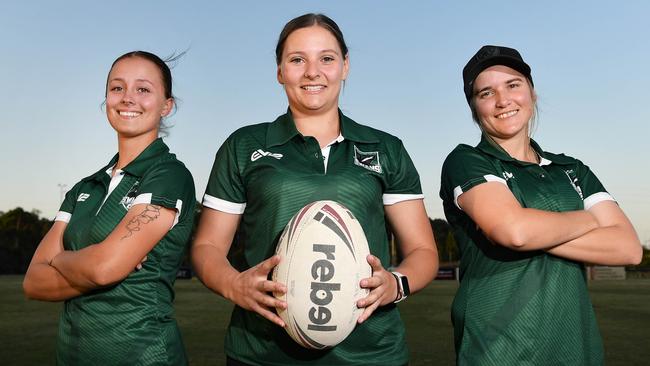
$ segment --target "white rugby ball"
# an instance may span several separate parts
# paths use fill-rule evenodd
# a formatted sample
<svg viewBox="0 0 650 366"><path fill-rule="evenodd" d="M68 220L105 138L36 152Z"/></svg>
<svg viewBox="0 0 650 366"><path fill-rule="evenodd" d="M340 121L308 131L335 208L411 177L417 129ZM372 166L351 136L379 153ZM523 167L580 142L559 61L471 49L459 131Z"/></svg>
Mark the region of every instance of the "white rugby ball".
<svg viewBox="0 0 650 366"><path fill-rule="evenodd" d="M296 213L286 226L277 245L276 252L282 259L279 265L274 268L272 279L287 286L287 294L275 294L276 297L287 302L287 309L278 309L278 313L285 323L288 334L300 345L307 348L322 349L334 346L344 340L353 330L359 317L363 311L356 306L357 301L367 296L369 291L359 286L360 279L371 277L371 268L366 259L369 249L365 235L359 222L347 208L335 201L317 201L307 205Z"/></svg>

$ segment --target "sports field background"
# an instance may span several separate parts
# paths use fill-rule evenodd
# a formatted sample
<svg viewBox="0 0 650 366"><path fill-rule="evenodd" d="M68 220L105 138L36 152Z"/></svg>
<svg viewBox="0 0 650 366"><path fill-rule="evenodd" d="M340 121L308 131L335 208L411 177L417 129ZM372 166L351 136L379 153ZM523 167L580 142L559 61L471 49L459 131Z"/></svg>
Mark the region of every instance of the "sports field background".
<svg viewBox="0 0 650 366"><path fill-rule="evenodd" d="M632 279L623 281L591 281L590 291L605 344L606 365L650 365L650 279ZM21 287L22 276L0 276L0 365L53 365L58 318L62 303L49 303L24 300ZM450 306L457 285L455 281L437 281L399 305L401 313L407 327L408 343L411 355L410 365L453 365L454 361L451 323L449 318ZM198 280L194 279L176 281L176 299L177 319L181 328L191 365L223 365L225 358L223 351L223 337L232 306L226 301L206 290Z"/></svg>

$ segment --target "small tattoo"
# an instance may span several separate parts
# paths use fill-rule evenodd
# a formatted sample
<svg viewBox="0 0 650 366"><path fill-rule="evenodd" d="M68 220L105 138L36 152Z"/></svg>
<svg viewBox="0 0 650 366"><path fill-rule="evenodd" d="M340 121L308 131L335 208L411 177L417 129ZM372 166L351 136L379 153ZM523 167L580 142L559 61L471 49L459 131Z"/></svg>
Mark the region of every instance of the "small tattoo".
<svg viewBox="0 0 650 366"><path fill-rule="evenodd" d="M120 239L122 240L129 237L133 235L133 233L141 230L141 225L149 223L153 221L159 217L161 207L159 206L148 204L145 208L143 212L136 216L131 220L127 223L126 228L128 231L128 233Z"/></svg>

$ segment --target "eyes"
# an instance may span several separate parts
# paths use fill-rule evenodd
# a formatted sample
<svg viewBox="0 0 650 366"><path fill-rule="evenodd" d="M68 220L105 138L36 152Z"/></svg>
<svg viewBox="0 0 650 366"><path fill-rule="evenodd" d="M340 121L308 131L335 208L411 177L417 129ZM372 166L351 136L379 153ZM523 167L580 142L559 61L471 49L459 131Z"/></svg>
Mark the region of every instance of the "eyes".
<svg viewBox="0 0 650 366"><path fill-rule="evenodd" d="M136 87L135 89L137 93L141 94L145 94L152 93L150 89L146 87ZM121 86L117 85L109 88L109 91L113 93L122 93L125 89Z"/></svg>
<svg viewBox="0 0 650 366"><path fill-rule="evenodd" d="M477 93L477 97L480 99L486 99L495 95L495 89L489 87L481 90ZM519 80L514 80L509 82L505 85L506 90L515 90L521 88L523 84L523 82Z"/></svg>
<svg viewBox="0 0 650 366"><path fill-rule="evenodd" d="M297 65L301 65L306 63L307 61L308 60L304 57L300 56L293 56L289 58L289 63ZM319 60L321 63L326 65L333 64L336 60L337 59L333 56L329 55L323 55Z"/></svg>
<svg viewBox="0 0 650 366"><path fill-rule="evenodd" d="M494 94L493 90L489 89L491 90L484 90L478 93L477 95L479 99L485 99L493 95Z"/></svg>

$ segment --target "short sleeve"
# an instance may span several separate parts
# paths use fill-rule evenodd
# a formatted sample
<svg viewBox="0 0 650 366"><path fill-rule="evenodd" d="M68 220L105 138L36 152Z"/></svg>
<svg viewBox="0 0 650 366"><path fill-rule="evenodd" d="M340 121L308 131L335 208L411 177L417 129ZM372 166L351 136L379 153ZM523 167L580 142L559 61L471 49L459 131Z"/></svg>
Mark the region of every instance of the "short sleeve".
<svg viewBox="0 0 650 366"><path fill-rule="evenodd" d="M443 201L448 202L453 202L457 208L461 209L457 201L459 196L463 193L480 184L495 181L507 185L506 180L498 175L499 173L492 162L483 154L476 149L467 145L459 145L448 155L443 165L441 176L441 185L440 196Z"/></svg>
<svg viewBox="0 0 650 366"><path fill-rule="evenodd" d="M57 213L53 221L69 222L74 211L78 197L79 188L83 182L83 181L76 184L67 192L58 212Z"/></svg>
<svg viewBox="0 0 650 366"><path fill-rule="evenodd" d="M231 135L223 144L218 151L210 174L205 194L203 200L203 205L210 208L229 213L238 214L243 214L246 204L246 194L240 171L235 147L236 143Z"/></svg>
<svg viewBox="0 0 650 366"><path fill-rule="evenodd" d="M616 201L606 190L600 181L587 165L578 160L576 166L576 174L577 182L573 182L578 188L580 193L583 198L584 206L585 211L589 209L598 203L604 201Z"/></svg>
<svg viewBox="0 0 650 366"><path fill-rule="evenodd" d="M143 175L138 191L138 195L134 200L133 205L144 203L156 205L176 210L177 212L173 226L178 222L180 217L189 214L194 214L186 211L190 208L194 206L195 198L195 193L194 182L191 173L183 164L176 160L169 160L157 164Z"/></svg>
<svg viewBox="0 0 650 366"><path fill-rule="evenodd" d="M424 198L421 187L420 178L418 173L411 159L402 142L398 140L398 144L395 149L395 153L391 157L391 163L387 172L387 185L382 198L384 205L389 205L408 200Z"/></svg>

